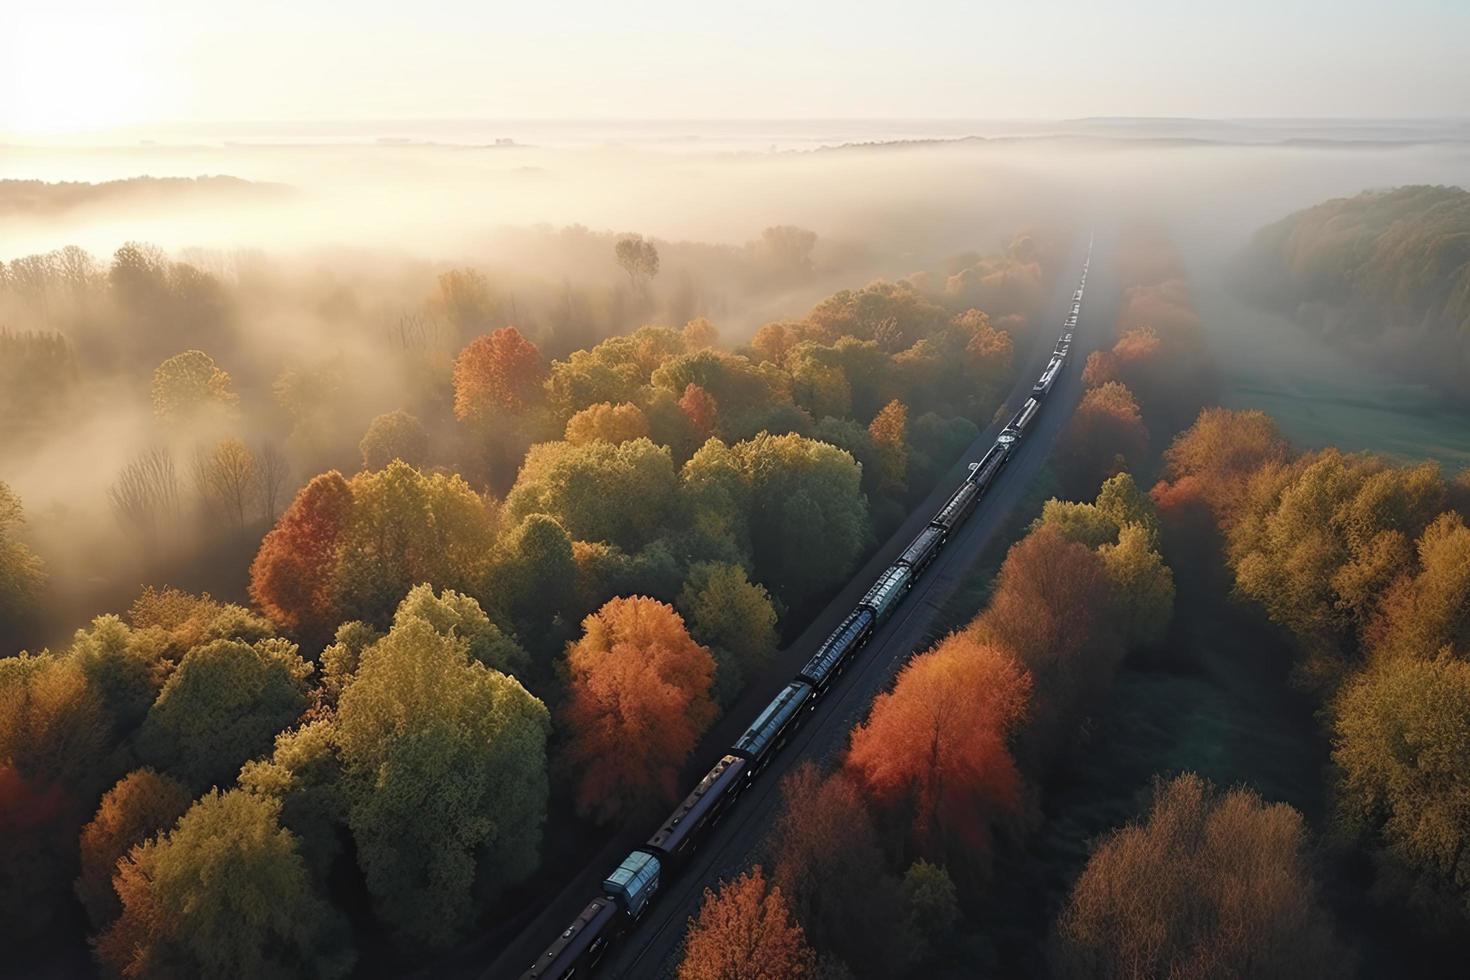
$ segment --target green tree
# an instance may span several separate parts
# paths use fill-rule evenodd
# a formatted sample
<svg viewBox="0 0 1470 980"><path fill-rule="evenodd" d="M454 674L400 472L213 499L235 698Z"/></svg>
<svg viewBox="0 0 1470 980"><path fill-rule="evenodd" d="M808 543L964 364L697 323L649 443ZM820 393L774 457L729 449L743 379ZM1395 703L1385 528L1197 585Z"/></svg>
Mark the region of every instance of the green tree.
<svg viewBox="0 0 1470 980"><path fill-rule="evenodd" d="M228 785L243 762L268 750L275 735L296 720L306 707L307 679L313 668L299 656L295 645L283 640L270 639L251 644L234 640L216 640L191 649L166 682L140 729L136 746L140 757L179 778L196 791L207 787Z"/></svg>
<svg viewBox="0 0 1470 980"><path fill-rule="evenodd" d="M1175 591L1172 572L1150 542L1149 532L1142 524L1128 523L1119 530L1117 544L1105 543L1097 550L1113 588L1115 621L1126 646L1153 646L1162 642L1172 616Z"/></svg>
<svg viewBox="0 0 1470 980"><path fill-rule="evenodd" d="M337 576L344 616L384 625L410 588L422 583L469 593L482 581L490 560L494 536L493 521L484 503L458 475L424 474L400 460L379 471L358 473L350 482L351 514L336 546Z"/></svg>
<svg viewBox="0 0 1470 980"><path fill-rule="evenodd" d="M910 866L904 874L901 887L908 925L917 939L920 960L943 953L946 948L953 945L956 926L961 918L956 888L945 868L921 859Z"/></svg>
<svg viewBox="0 0 1470 980"><path fill-rule="evenodd" d="M635 550L666 531L675 499L677 481L669 450L643 437L616 445L596 440L579 446L562 441L533 446L506 501L506 515L517 522L531 514L546 514L556 519L572 537L581 540L604 541Z"/></svg>
<svg viewBox="0 0 1470 980"><path fill-rule="evenodd" d="M46 578L41 559L24 543L17 538L25 522L24 514L20 499L5 483L0 482L0 632L11 630L30 615L33 605L38 598Z"/></svg>
<svg viewBox="0 0 1470 980"><path fill-rule="evenodd" d="M476 890L493 895L536 869L549 792L546 763L547 709L515 680L470 659L466 640L440 633L422 619L410 618L364 652L361 664L340 698L336 726L348 802L347 813L362 870L381 917L406 941L440 947L452 942L474 921Z"/></svg>
<svg viewBox="0 0 1470 980"><path fill-rule="evenodd" d="M621 239L615 245L615 257L618 264L627 276L631 285L640 292L646 291L648 282L658 274L660 265L658 252L654 244L636 235Z"/></svg>
<svg viewBox="0 0 1470 980"><path fill-rule="evenodd" d="M120 736L130 733L143 719L156 697L172 664L163 658L167 649L166 640L153 630L134 631L117 616L107 615L93 619L90 629L77 631L67 656L79 666L113 720L113 729Z"/></svg>
<svg viewBox="0 0 1470 980"><path fill-rule="evenodd" d="M488 601L513 623L520 636L529 638L534 645L533 654L546 667L545 659L559 654L565 637L562 627L586 611L577 602L577 572L573 543L566 531L555 519L543 514L531 514L511 529L500 541L485 592Z"/></svg>
<svg viewBox="0 0 1470 980"><path fill-rule="evenodd" d="M600 440L616 444L650 436L649 420L638 406L632 403L613 404L600 402L574 414L566 425L565 436L566 441L577 444Z"/></svg>
<svg viewBox="0 0 1470 980"><path fill-rule="evenodd" d="M465 640L470 658L494 670L509 674L519 673L527 667L530 659L513 637L509 636L493 623L474 598L446 589L437 597L431 586L424 584L413 588L400 604L394 616L393 627L401 626L411 619L423 620L444 636Z"/></svg>
<svg viewBox="0 0 1470 980"><path fill-rule="evenodd" d="M314 889L294 835L279 825L280 802L268 797L235 790L222 794L214 790L199 800L168 834L134 848L118 868L115 884L124 911L97 943L98 957L114 972L125 977L202 976L339 977L347 974L356 958L348 944L346 926Z"/></svg>
<svg viewBox="0 0 1470 980"><path fill-rule="evenodd" d="M1380 657L1398 656L1427 658L1448 645L1457 651L1470 651L1470 531L1459 514L1447 511L1426 528L1417 543L1418 567L1412 575L1405 575L1383 595L1376 617L1365 630L1365 638L1371 652Z"/></svg>
<svg viewBox="0 0 1470 980"><path fill-rule="evenodd" d="M357 620L341 624L336 632L332 643L323 649L320 659L322 670L322 689L329 703L335 706L340 695L354 676L360 664L362 652L382 638L382 633L367 624Z"/></svg>
<svg viewBox="0 0 1470 980"><path fill-rule="evenodd" d="M859 467L848 453L826 444L795 435L775 436L764 434L729 447L711 440L684 467L683 477L694 511L693 525L721 530L733 541L749 538L756 577L789 605L797 605L816 592L846 578L867 537L867 503L861 491ZM723 515L714 509L728 508Z"/></svg>
<svg viewBox="0 0 1470 980"><path fill-rule="evenodd" d="M1094 503L1098 511L1119 527L1128 524L1138 525L1146 532L1150 547L1158 547L1159 523L1155 507L1149 496L1141 491L1130 474L1124 471L1103 482Z"/></svg>
<svg viewBox="0 0 1470 980"><path fill-rule="evenodd" d="M91 813L94 802L111 777L110 719L78 664L46 654L35 656L0 657L0 916L8 936L25 937L42 929L65 901L69 882L77 872L77 834Z"/></svg>
<svg viewBox="0 0 1470 980"><path fill-rule="evenodd" d="M1272 619L1295 633L1307 649L1307 676L1326 683L1342 676L1352 651L1355 632L1370 619L1384 590L1411 568L1413 553L1407 543L1417 538L1443 509L1446 491L1436 467L1399 468L1369 454L1345 455L1332 448L1304 457L1288 466L1265 466L1249 480L1227 526L1227 555L1241 593L1260 602Z"/></svg>
<svg viewBox="0 0 1470 980"><path fill-rule="evenodd" d="M240 772L239 785L247 791L272 797L280 802L281 824L300 840L303 856L317 880L325 882L334 861L342 849L340 829L346 825L346 803L333 726L328 720L318 719L276 736L273 754L268 757L247 762Z"/></svg>
<svg viewBox="0 0 1470 980"><path fill-rule="evenodd" d="M745 570L738 565L719 563L698 563L690 568L688 577L676 603L694 638L711 649L717 668L715 687L717 701L728 705L743 686L746 679L769 664L775 652L777 643L777 612L765 588L749 581Z"/></svg>
<svg viewBox="0 0 1470 980"><path fill-rule="evenodd" d="M427 461L429 440L427 432L418 418L402 410L397 410L374 417L359 445L364 470L380 470L397 458L413 467L422 467Z"/></svg>

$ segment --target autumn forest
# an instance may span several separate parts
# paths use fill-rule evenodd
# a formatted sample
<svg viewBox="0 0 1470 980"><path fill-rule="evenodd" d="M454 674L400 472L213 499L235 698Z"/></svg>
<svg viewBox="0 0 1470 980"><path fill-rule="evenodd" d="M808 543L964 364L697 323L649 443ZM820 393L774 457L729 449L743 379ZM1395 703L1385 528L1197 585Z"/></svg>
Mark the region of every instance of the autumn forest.
<svg viewBox="0 0 1470 980"><path fill-rule="evenodd" d="M1470 364L1470 196L1352 148L1282 161L1246 141L1202 148L1159 132L858 140L795 148L673 148L674 135L569 145L419 140L142 144L103 176L73 179L93 150L45 146L62 178L1 170L0 339L0 977L476 977L653 976L700 980L976 977L1153 978L1457 976L1470 952L1470 448L1463 395ZM1343 400L1412 392L1370 431L1311 403L1288 351L1319 352ZM1235 153L1280 177L1273 195L1233 186L1220 161ZM1247 319L1276 331L1282 368L1236 328ZM1207 214L1178 207L1187 190L1223 195ZM197 177L197 153L247 176ZM1306 190L1320 167L1345 196Z"/></svg>

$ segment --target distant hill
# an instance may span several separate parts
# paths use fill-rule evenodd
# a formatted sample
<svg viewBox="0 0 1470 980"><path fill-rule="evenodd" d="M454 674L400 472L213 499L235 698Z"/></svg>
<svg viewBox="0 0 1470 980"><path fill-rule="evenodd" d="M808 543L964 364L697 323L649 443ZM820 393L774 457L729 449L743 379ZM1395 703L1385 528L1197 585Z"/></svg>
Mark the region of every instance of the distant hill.
<svg viewBox="0 0 1470 980"><path fill-rule="evenodd" d="M256 198L281 195L290 192L286 185L254 182L235 177L219 175L190 178L158 178L146 176L98 183L76 182L48 182L36 180L0 180L0 217L41 216L74 209L107 204L161 203L175 204L193 201Z"/></svg>
<svg viewBox="0 0 1470 980"><path fill-rule="evenodd" d="M1256 303L1284 312L1317 332L1327 342L1347 347L1395 372L1436 385L1464 399L1470 399L1470 219L1470 193L1453 186L1408 186L1326 201L1260 229L1235 262L1230 274L1234 285Z"/></svg>

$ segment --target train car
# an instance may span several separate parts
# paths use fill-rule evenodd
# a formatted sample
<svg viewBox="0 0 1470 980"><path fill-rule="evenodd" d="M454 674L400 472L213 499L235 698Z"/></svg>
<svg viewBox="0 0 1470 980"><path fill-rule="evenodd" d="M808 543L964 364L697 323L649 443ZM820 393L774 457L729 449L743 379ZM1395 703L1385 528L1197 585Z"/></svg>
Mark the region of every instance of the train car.
<svg viewBox="0 0 1470 980"><path fill-rule="evenodd" d="M1054 354L1043 373L1033 387L1033 396L1045 396L1051 389L1060 370L1062 363L1061 355Z"/></svg>
<svg viewBox="0 0 1470 980"><path fill-rule="evenodd" d="M1007 446L998 442L991 447L968 478L972 482L982 491L986 490L1004 465L1009 456L1009 450Z"/></svg>
<svg viewBox="0 0 1470 980"><path fill-rule="evenodd" d="M999 441L1009 446L1018 442L1023 435L1025 430L1040 408L1040 404L1035 397L1028 399L1024 406L1019 410L999 436Z"/></svg>
<svg viewBox="0 0 1470 980"><path fill-rule="evenodd" d="M680 863L697 849L704 831L716 823L726 807L744 785L743 774L749 762L737 756L725 755L701 780L679 806L647 841L648 848L662 855L670 865Z"/></svg>
<svg viewBox="0 0 1470 980"><path fill-rule="evenodd" d="M659 856L650 851L639 849L631 852L618 867L603 882L604 894L616 901L626 919L638 920L659 888L662 866Z"/></svg>
<svg viewBox="0 0 1470 980"><path fill-rule="evenodd" d="M761 771L799 725L803 715L802 709L812 694L812 686L805 681L797 680L787 685L762 712L731 749L731 754L744 758L749 764L745 770L746 781L751 780Z"/></svg>
<svg viewBox="0 0 1470 980"><path fill-rule="evenodd" d="M812 703L822 695L833 680L842 672L851 656L867 642L876 621L875 613L864 607L860 607L849 614L837 628L828 636L802 670L798 676L813 687Z"/></svg>
<svg viewBox="0 0 1470 980"><path fill-rule="evenodd" d="M617 932L616 925L618 910L615 900L605 897L598 897L588 904L578 917L553 943L522 976L520 980L565 980L575 975L584 975L594 969Z"/></svg>
<svg viewBox="0 0 1470 980"><path fill-rule="evenodd" d="M913 577L917 577L936 557L944 539L943 531L932 526L926 526L908 546L897 560L896 564L907 565L912 571Z"/></svg>
<svg viewBox="0 0 1470 980"><path fill-rule="evenodd" d="M860 605L872 609L879 624L887 619L907 591L913 580L913 572L910 566L895 564L883 572L860 601Z"/></svg>
<svg viewBox="0 0 1470 980"><path fill-rule="evenodd" d="M939 527L945 534L946 538L969 514L979 497L979 489L975 483L967 479L959 487L930 522L931 526Z"/></svg>

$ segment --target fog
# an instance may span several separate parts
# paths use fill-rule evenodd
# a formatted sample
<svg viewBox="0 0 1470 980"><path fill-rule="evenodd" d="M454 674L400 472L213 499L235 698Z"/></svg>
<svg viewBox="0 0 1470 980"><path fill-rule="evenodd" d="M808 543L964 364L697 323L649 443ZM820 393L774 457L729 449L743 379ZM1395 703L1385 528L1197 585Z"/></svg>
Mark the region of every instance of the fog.
<svg viewBox="0 0 1470 980"><path fill-rule="evenodd" d="M240 588L249 555L271 515L262 509L220 545L218 514L176 522L174 543L144 558L109 508L108 490L125 466L151 447L170 447L182 486L189 486L192 454L227 431L258 451L269 445L290 460L284 495L326 467L356 468L356 442L373 416L402 407L423 416L441 459L451 456L457 435L447 420L447 375L455 352L476 333L515 323L552 358L647 322L673 326L706 315L732 347L765 322L802 315L832 291L924 272L936 284L1029 229L1057 235L1133 220L1156 222L1176 236L1196 276L1209 281L1254 229L1297 208L1377 186L1463 181L1470 159L1466 143L1402 137L1282 139L1226 141L1217 133L1136 132L1123 137L1067 132L758 151L759 136L743 133L739 145L645 136L616 143L481 144L321 141L6 148L0 178L104 185L40 189L0 184L0 257L11 269L11 286L0 300L0 329L63 333L77 362L68 388L24 395L55 401L26 424L0 428L0 476L26 504L31 533L63 594L55 621L69 623L135 592L140 577L167 577L188 562L208 566L194 577L226 592ZM153 416L148 379L163 359L191 347L206 351L230 377L240 407L228 427L161 431ZM128 241L161 248L157 276L188 292L188 300L120 305L101 288L116 250ZM78 245L98 263L72 292L15 286L15 259ZM613 243L633 233L656 243L662 267L646 289L636 288L613 258ZM478 271L486 289L473 316L458 315L437 280L454 268ZM762 233L782 225L813 232L816 240L794 254ZM146 176L160 179L224 175L237 181L104 184ZM1213 343L1230 350L1229 323L1208 323ZM286 375L296 379L294 408L278 392ZM177 262L207 275L203 284L178 272Z"/></svg>

